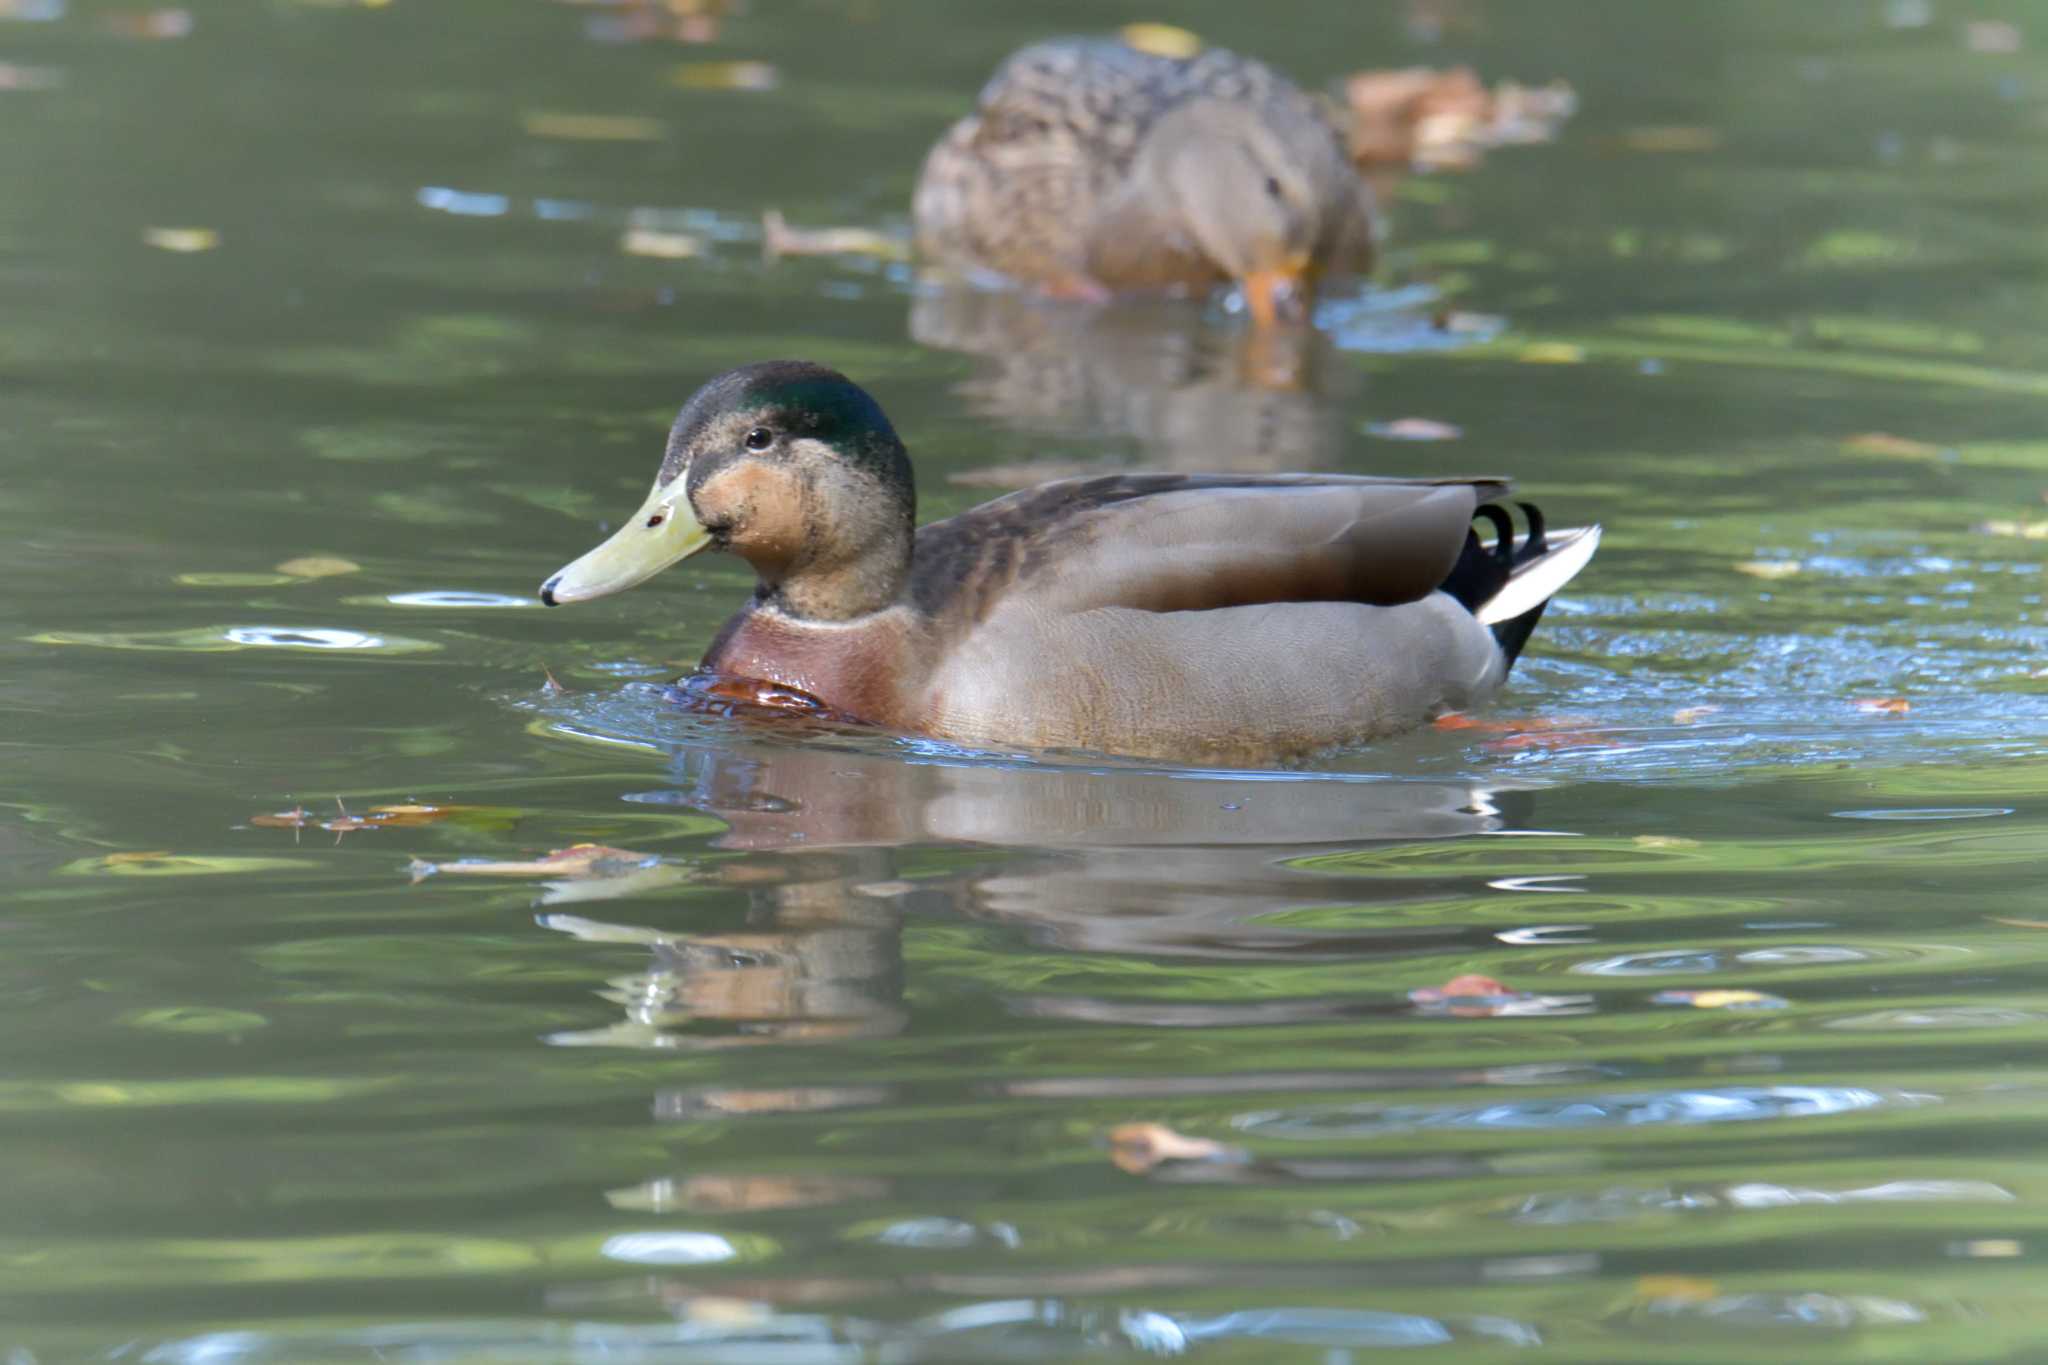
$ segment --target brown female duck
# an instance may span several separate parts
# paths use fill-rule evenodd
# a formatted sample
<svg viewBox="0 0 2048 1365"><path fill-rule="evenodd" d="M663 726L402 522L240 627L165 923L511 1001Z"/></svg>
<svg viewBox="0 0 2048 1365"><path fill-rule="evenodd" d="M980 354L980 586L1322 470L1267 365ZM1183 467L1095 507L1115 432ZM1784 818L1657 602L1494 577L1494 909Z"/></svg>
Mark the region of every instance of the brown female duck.
<svg viewBox="0 0 2048 1365"><path fill-rule="evenodd" d="M1305 316L1320 278L1329 273L1362 273L1372 266L1375 230L1374 204L1337 131L1314 100L1266 65L1216 48L1185 59L1145 53L1110 40L1064 39L1029 46L1006 59L981 93L975 113L954 125L928 154L912 204L920 250L954 266L987 269L1053 292L1095 297L1121 291L1201 292L1234 280L1259 323Z"/></svg>
<svg viewBox="0 0 2048 1365"><path fill-rule="evenodd" d="M1517 542L1506 514L1488 502L1509 486L1493 478L1400 480L1330 475L1116 475L1043 484L917 529L912 469L903 445L874 399L841 374L801 361L749 365L712 379L681 408L648 500L615 535L547 580L540 597L553 606L624 590L706 547L740 554L760 575L755 597L717 634L702 667L801 691L835 711L889 728L980 746L1067 747L1175 759L1242 760L1282 757L1406 729L1481 699L1499 686L1546 602L1593 554L1598 528L1548 533L1528 506L1529 532ZM1491 549L1471 533L1475 517L1499 530Z"/></svg>

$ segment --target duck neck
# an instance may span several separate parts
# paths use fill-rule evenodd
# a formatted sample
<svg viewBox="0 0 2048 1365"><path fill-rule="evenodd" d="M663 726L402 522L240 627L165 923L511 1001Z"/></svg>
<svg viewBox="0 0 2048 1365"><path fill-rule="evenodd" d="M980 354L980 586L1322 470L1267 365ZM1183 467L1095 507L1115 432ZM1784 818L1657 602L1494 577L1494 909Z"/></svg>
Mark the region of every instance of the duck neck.
<svg viewBox="0 0 2048 1365"><path fill-rule="evenodd" d="M824 553L794 564L779 576L762 572L759 600L788 616L801 620L835 623L852 621L896 606L909 579L912 542L911 528L907 525L878 543L869 543L850 555Z"/></svg>

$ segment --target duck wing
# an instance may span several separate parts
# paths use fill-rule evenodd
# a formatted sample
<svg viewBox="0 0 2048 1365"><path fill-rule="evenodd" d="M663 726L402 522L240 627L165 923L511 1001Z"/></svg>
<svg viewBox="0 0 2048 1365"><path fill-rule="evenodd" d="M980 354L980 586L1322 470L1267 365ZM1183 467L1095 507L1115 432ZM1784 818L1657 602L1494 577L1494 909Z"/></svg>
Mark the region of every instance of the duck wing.
<svg viewBox="0 0 2048 1365"><path fill-rule="evenodd" d="M1338 475L1218 475L1130 474L1061 481L1014 493L918 531L910 592L921 613L942 629L971 630L1000 606L1059 616L1106 608L1177 612L1288 602L1349 602L1385 606L1420 600L1441 586L1458 563L1477 507L1510 487L1500 478L1389 479Z"/></svg>

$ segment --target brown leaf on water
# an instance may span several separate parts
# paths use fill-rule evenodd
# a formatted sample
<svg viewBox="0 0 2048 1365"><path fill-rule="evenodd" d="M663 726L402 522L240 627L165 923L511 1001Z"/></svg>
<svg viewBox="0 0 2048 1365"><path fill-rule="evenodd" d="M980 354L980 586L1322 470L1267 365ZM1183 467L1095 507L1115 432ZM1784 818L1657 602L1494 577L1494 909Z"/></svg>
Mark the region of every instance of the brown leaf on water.
<svg viewBox="0 0 2048 1365"><path fill-rule="evenodd" d="M1132 1122L1113 1127L1107 1135L1112 1163L1130 1174L1141 1175L1168 1161L1239 1162L1248 1159L1242 1150L1207 1139L1189 1137L1158 1123Z"/></svg>
<svg viewBox="0 0 2048 1365"><path fill-rule="evenodd" d="M772 63L754 60L714 62L693 62L677 66L672 75L672 83L680 88L737 90L760 92L774 89L780 82L779 71Z"/></svg>
<svg viewBox="0 0 2048 1365"><path fill-rule="evenodd" d="M1870 714L1904 714L1910 711L1910 702L1904 697L1886 697L1884 698L1860 698L1852 700L1851 705L1858 711Z"/></svg>
<svg viewBox="0 0 2048 1365"><path fill-rule="evenodd" d="M1486 149L1505 145L1549 142L1577 107L1576 93L1563 80L1535 88L1505 81L1490 91L1469 67L1441 70L1418 68L1358 71L1345 80L1344 99L1349 118L1346 139L1354 161L1362 166L1397 165L1426 170L1468 169L1479 163Z"/></svg>
<svg viewBox="0 0 2048 1365"><path fill-rule="evenodd" d="M178 8L164 8L151 10L127 10L106 12L99 17L102 28L117 36L136 40L157 41L185 38L194 30L194 18L189 10Z"/></svg>
<svg viewBox="0 0 2048 1365"><path fill-rule="evenodd" d="M350 574L360 571L361 566L353 561L335 556L321 555L310 555L289 559L276 565L276 571L296 578L311 579Z"/></svg>
<svg viewBox="0 0 2048 1365"><path fill-rule="evenodd" d="M461 860L442 862L416 860L409 866L414 883L434 875L569 879L573 878L615 876L658 860L658 856L592 843L582 843L551 851L543 857L524 861Z"/></svg>
<svg viewBox="0 0 2048 1365"><path fill-rule="evenodd" d="M571 141L649 142L664 140L668 134L667 126L661 120L640 116L531 111L521 115L522 129L530 136L543 139Z"/></svg>
<svg viewBox="0 0 2048 1365"><path fill-rule="evenodd" d="M158 249L181 254L192 254L212 250L221 244L221 236L216 229L196 227L146 227L140 235L144 244Z"/></svg>
<svg viewBox="0 0 2048 1365"><path fill-rule="evenodd" d="M1903 458L1934 458L1943 454L1943 447L1924 441L1879 431L1854 434L1843 439L1841 445L1843 450L1854 453Z"/></svg>
<svg viewBox="0 0 2048 1365"><path fill-rule="evenodd" d="M1160 56L1182 59L1193 57L1203 49L1203 40L1192 31L1170 24L1155 22L1135 22L1123 26L1118 34L1126 45L1138 51Z"/></svg>
<svg viewBox="0 0 2048 1365"><path fill-rule="evenodd" d="M861 255L893 260L907 260L910 256L910 244L904 239L859 226L843 226L819 228L792 227L778 209L768 209L762 215L762 244L764 256L771 260L785 256L840 255Z"/></svg>

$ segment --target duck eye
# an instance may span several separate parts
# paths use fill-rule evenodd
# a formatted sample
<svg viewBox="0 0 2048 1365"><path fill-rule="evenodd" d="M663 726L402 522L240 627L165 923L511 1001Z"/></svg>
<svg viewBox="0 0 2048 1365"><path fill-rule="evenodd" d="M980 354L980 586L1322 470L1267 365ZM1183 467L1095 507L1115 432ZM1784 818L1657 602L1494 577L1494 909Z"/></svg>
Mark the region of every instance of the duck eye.
<svg viewBox="0 0 2048 1365"><path fill-rule="evenodd" d="M749 450L758 451L766 450L774 443L775 437L773 432L765 427L755 427L745 435L744 444Z"/></svg>
<svg viewBox="0 0 2048 1365"><path fill-rule="evenodd" d="M644 525L650 529L658 527L665 521L665 513L658 513L650 515Z"/></svg>
<svg viewBox="0 0 2048 1365"><path fill-rule="evenodd" d="M1265 181L1265 188L1268 195L1275 199L1279 199L1282 195L1282 187L1277 177L1268 176Z"/></svg>

